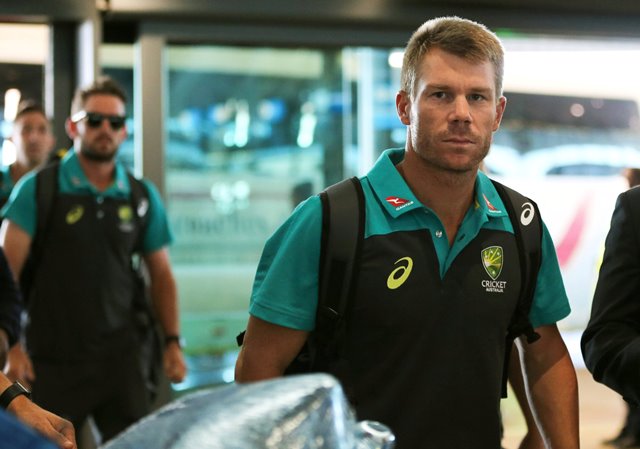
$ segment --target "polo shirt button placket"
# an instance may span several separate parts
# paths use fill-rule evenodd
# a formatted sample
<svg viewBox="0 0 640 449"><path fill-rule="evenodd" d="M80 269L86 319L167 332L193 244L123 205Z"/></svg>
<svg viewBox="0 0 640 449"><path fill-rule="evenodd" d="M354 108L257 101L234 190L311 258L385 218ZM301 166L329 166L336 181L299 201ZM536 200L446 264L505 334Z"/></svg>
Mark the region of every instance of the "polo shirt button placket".
<svg viewBox="0 0 640 449"><path fill-rule="evenodd" d="M99 208L96 215L98 219L102 219L104 216L104 210L103 212L102 208ZM96 201L99 206L103 204L104 202L104 197L100 196L99 195L96 199Z"/></svg>

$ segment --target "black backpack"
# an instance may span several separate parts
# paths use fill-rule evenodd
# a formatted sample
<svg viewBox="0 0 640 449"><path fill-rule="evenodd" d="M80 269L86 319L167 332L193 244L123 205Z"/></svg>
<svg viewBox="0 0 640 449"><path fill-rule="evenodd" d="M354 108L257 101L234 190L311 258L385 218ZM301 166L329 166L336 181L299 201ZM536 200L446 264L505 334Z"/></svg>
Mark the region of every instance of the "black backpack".
<svg viewBox="0 0 640 449"><path fill-rule="evenodd" d="M147 383L147 388L152 402L155 396L161 372L162 344L158 324L153 311L148 292L147 283L145 277L145 268L140 257L136 256L132 262L132 267L135 275L136 289L133 305L134 322L139 333L141 353L140 357L141 367ZM41 169L36 173L36 199L37 221L35 235L33 236L29 254L20 276L20 286L24 302L28 304L29 292L36 268L40 260L48 232L48 226L58 192L58 175L60 162L58 158ZM127 171L131 191L130 198L130 203L139 227L141 229L140 236L144 235L148 220L148 213L141 216L136 212L141 203L145 202L149 205L149 193L144 183ZM140 252L142 248L142 236L136 244L136 252Z"/></svg>
<svg viewBox="0 0 640 449"><path fill-rule="evenodd" d="M365 208L364 195L360 181L356 176L342 181L329 187L320 194L322 209L322 227L319 280L319 293L315 327L301 352L284 373L291 374L322 371L341 372L345 366L342 362L349 311L350 299L355 291L361 250L364 239ZM529 319L529 313L533 299L541 258L542 223L537 205L531 200L496 181L492 181L504 204L513 226L519 254L522 281L520 295L506 335L502 396L506 397L509 360L514 339L524 334L530 344L540 337L533 329ZM237 338L238 344L242 345L244 331ZM350 389L348 385L344 387L348 395Z"/></svg>

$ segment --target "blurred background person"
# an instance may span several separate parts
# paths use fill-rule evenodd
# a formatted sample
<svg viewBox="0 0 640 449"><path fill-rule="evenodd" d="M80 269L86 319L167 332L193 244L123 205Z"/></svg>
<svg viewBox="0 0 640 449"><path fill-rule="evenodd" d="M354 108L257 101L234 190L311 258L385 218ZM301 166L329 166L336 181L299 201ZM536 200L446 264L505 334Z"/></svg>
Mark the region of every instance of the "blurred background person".
<svg viewBox="0 0 640 449"><path fill-rule="evenodd" d="M14 186L23 175L43 164L46 160L55 143L55 139L52 133L50 122L42 106L37 102L30 100L26 100L20 103L13 124L10 139L15 148L16 158L14 162L0 169L0 207L4 206L7 201Z"/></svg>
<svg viewBox="0 0 640 449"><path fill-rule="evenodd" d="M134 308L140 294L139 279L131 261L140 256L148 270L154 308L165 337L163 357L165 375L173 382L180 382L187 373L180 342L176 286L169 260L167 247L172 237L160 195L150 182L133 178L115 157L126 136L126 92L109 77L101 77L90 85L77 89L66 125L74 146L58 164L52 164L20 181L5 208L0 240L16 279L26 270L31 281L22 283L28 317L25 333L26 349L34 368L33 397L42 407L69 419L78 430L92 416L104 442L147 414L150 409L150 397L141 361L142 348ZM49 179L55 195L46 211L39 195L38 184ZM134 199L134 191L144 191L144 198ZM37 217L45 217L47 223L41 223Z"/></svg>

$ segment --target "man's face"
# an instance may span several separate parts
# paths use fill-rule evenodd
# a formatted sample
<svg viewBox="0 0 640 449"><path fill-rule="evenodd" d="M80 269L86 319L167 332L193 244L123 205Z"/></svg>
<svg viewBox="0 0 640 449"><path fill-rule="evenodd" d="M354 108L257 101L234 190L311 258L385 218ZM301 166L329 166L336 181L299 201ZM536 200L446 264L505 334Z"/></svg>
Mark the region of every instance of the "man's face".
<svg viewBox="0 0 640 449"><path fill-rule="evenodd" d="M54 144L54 138L51 132L50 125L47 119L41 112L34 111L22 114L13 124L11 139L16 148L16 157L19 162L31 169L36 167L43 163Z"/></svg>
<svg viewBox="0 0 640 449"><path fill-rule="evenodd" d="M406 93L400 91L396 100L398 112L402 122L409 126L408 139L409 150L415 151L423 162L435 169L451 172L462 172L475 171L488 152L494 132L498 129L506 103L505 97L497 99L494 68L490 62L473 63L434 47L424 56L417 79L413 99Z"/></svg>
<svg viewBox="0 0 640 449"><path fill-rule="evenodd" d="M121 143L123 142L127 135L126 126L114 125L114 122L125 116L125 106L121 99L114 95L96 94L87 98L84 107L85 116L75 122L69 123L69 133L74 141L74 145L80 154L91 160L101 162L109 162L113 160Z"/></svg>

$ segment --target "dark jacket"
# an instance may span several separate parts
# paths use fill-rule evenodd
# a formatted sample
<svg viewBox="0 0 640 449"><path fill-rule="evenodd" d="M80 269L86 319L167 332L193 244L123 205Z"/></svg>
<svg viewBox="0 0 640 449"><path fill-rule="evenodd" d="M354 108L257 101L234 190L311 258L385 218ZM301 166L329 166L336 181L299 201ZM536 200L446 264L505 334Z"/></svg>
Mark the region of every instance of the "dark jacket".
<svg viewBox="0 0 640 449"><path fill-rule="evenodd" d="M13 345L17 340L20 330L20 324L21 302L18 289L15 283L4 253L0 247L0 328L6 331L9 338L9 346Z"/></svg>
<svg viewBox="0 0 640 449"><path fill-rule="evenodd" d="M639 404L640 400L640 186L619 195L612 218L610 230L607 237L604 256L594 296L590 321L582 337L581 346L586 365L593 375L595 380L604 384L621 394L629 402Z"/></svg>

